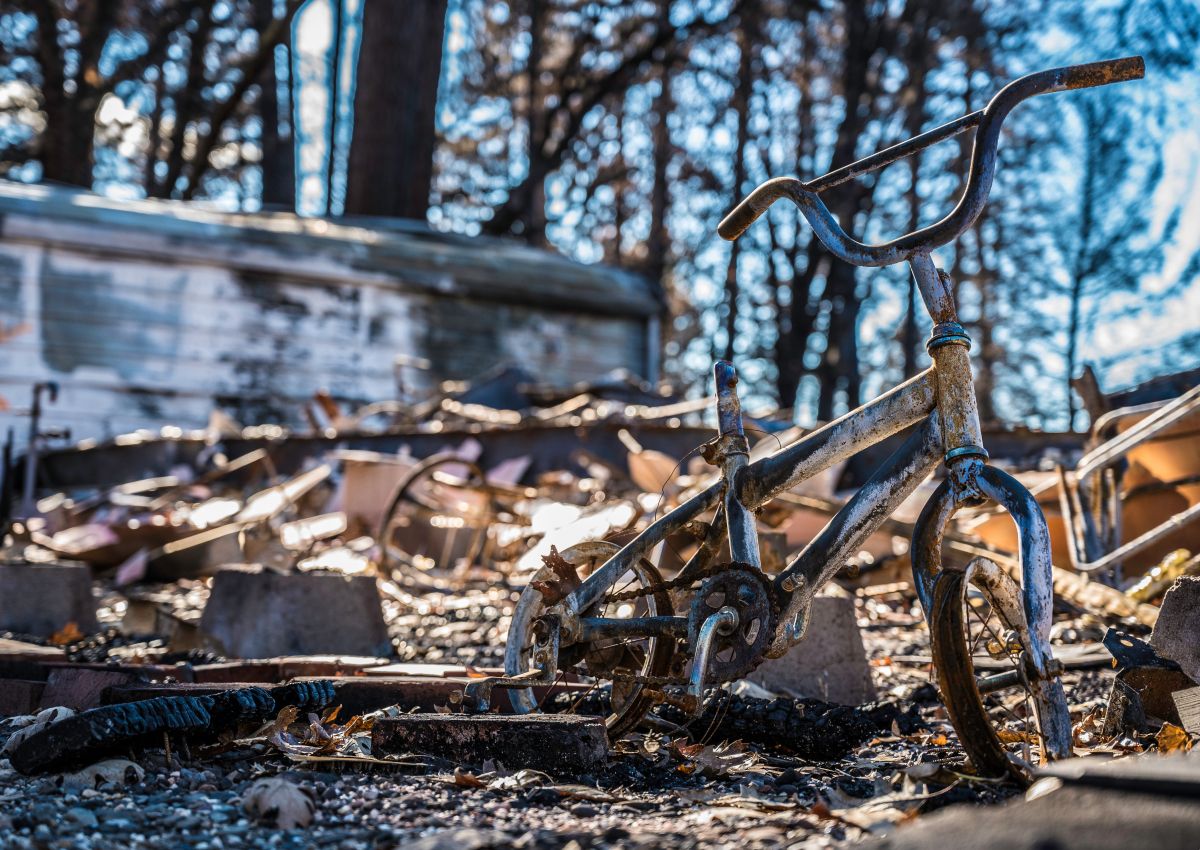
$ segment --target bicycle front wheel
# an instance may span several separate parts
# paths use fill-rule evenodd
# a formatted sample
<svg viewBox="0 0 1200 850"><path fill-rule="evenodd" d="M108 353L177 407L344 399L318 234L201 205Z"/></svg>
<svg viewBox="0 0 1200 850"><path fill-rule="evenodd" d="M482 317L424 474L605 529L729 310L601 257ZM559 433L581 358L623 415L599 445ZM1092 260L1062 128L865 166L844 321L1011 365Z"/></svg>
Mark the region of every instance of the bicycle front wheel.
<svg viewBox="0 0 1200 850"><path fill-rule="evenodd" d="M944 703L961 744L979 775L991 778L1009 777L1028 785L1034 767L1063 755L1061 720L1068 717L1068 705L1059 677L1039 678L1030 662L1031 643L1018 585L996 563L977 557L963 569L944 568L934 581L930 624L933 662Z"/></svg>

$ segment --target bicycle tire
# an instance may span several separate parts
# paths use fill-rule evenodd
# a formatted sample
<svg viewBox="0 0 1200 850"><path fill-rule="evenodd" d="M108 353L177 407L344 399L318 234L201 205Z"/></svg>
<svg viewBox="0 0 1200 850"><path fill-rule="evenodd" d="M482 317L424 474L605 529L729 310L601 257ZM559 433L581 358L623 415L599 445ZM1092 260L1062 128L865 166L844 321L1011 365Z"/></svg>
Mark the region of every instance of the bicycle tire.
<svg viewBox="0 0 1200 850"><path fill-rule="evenodd" d="M948 714L963 749L980 775L989 778L1010 778L1023 785L1029 785L1032 779L1027 767L1010 757L980 691L967 625L968 589L975 585L993 610L1003 610L1003 605L998 604L995 592L984 583L970 582L969 569L943 569L934 581L930 627L932 656L940 692ZM1040 741L1045 738L1041 719L1067 707L1060 679L1053 679L1046 686L1048 696L1041 698L1025 684L1023 689L1033 701L1033 720ZM1046 761L1045 747L1039 743L1040 761Z"/></svg>

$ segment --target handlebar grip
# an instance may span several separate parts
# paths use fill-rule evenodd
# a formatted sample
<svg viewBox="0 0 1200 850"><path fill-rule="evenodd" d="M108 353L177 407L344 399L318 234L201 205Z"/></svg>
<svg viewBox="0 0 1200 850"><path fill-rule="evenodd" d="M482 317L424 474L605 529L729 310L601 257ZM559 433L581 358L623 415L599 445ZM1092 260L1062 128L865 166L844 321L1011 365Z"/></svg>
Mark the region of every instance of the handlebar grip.
<svg viewBox="0 0 1200 850"><path fill-rule="evenodd" d="M1064 89L1078 89L1101 86L1119 82L1141 79L1144 77L1145 69L1144 59L1140 56L1130 56L1117 59L1107 60L1064 68L1061 84Z"/></svg>
<svg viewBox="0 0 1200 850"><path fill-rule="evenodd" d="M779 177L767 181L757 187L748 195L718 224L717 231L720 237L729 241L734 241L778 199L789 195L793 185L802 188L803 184L796 177Z"/></svg>

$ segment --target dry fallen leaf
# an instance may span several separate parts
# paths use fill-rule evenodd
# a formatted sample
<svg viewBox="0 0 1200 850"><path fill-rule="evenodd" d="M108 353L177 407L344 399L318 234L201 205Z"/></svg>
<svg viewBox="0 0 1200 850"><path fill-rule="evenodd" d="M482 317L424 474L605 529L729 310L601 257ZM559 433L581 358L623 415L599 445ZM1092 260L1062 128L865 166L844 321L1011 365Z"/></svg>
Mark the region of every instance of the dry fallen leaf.
<svg viewBox="0 0 1200 850"><path fill-rule="evenodd" d="M486 788L488 784L472 773L460 767L456 767L453 774L453 784L459 787L474 788Z"/></svg>
<svg viewBox="0 0 1200 850"><path fill-rule="evenodd" d="M1191 736L1182 728L1169 722L1164 724L1156 737L1159 750L1164 753L1179 752L1186 752L1192 749L1193 743Z"/></svg>
<svg viewBox="0 0 1200 850"><path fill-rule="evenodd" d="M50 637L51 644L58 646L64 646L78 641L84 637L76 622L70 621Z"/></svg>
<svg viewBox="0 0 1200 850"><path fill-rule="evenodd" d="M522 769L511 775L498 776L491 780L487 784L488 789L494 791L520 791L528 788L547 785L553 785L553 781L547 774L531 769Z"/></svg>
<svg viewBox="0 0 1200 850"><path fill-rule="evenodd" d="M135 763L126 759L110 759L97 763L73 773L64 774L62 784L63 790L80 791L88 789L95 790L105 785L121 786L141 782L145 774L143 769Z"/></svg>
<svg viewBox="0 0 1200 850"><path fill-rule="evenodd" d="M674 745L675 752L688 761L678 767L681 772L689 774L699 772L702 776L718 777L751 771L770 772L761 765L761 759L753 752L749 751L744 743L740 741L727 742L714 746L703 744L687 744L679 740Z"/></svg>
<svg viewBox="0 0 1200 850"><path fill-rule="evenodd" d="M315 805L310 795L294 784L280 777L262 778L252 784L243 795L242 804L245 811L261 821L272 823L280 829L288 829L307 826L311 823L315 810Z"/></svg>
<svg viewBox="0 0 1200 850"><path fill-rule="evenodd" d="M729 807L751 809L762 812L776 812L794 809L798 807L797 803L787 800L775 800L762 794L752 786L743 784L739 786L737 793L718 796L712 801L712 805L720 807Z"/></svg>
<svg viewBox="0 0 1200 850"><path fill-rule="evenodd" d="M28 715L15 718L10 718L7 724L9 728L16 727L16 731L8 738L0 752L0 754L12 751L25 739L38 733L49 726L76 713L67 707L52 707L43 710L36 715Z"/></svg>

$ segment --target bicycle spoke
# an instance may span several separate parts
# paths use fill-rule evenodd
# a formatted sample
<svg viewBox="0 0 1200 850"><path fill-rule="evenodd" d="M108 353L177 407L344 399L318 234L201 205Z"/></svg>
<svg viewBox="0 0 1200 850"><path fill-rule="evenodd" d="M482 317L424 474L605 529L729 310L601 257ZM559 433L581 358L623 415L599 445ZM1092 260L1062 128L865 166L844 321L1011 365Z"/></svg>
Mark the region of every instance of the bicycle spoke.
<svg viewBox="0 0 1200 850"><path fill-rule="evenodd" d="M979 621L981 628L970 642L970 653L974 655L979 643L987 629L987 624L983 617L968 601L967 606L970 613ZM970 617L968 617L966 626L968 639L971 637L970 626Z"/></svg>

